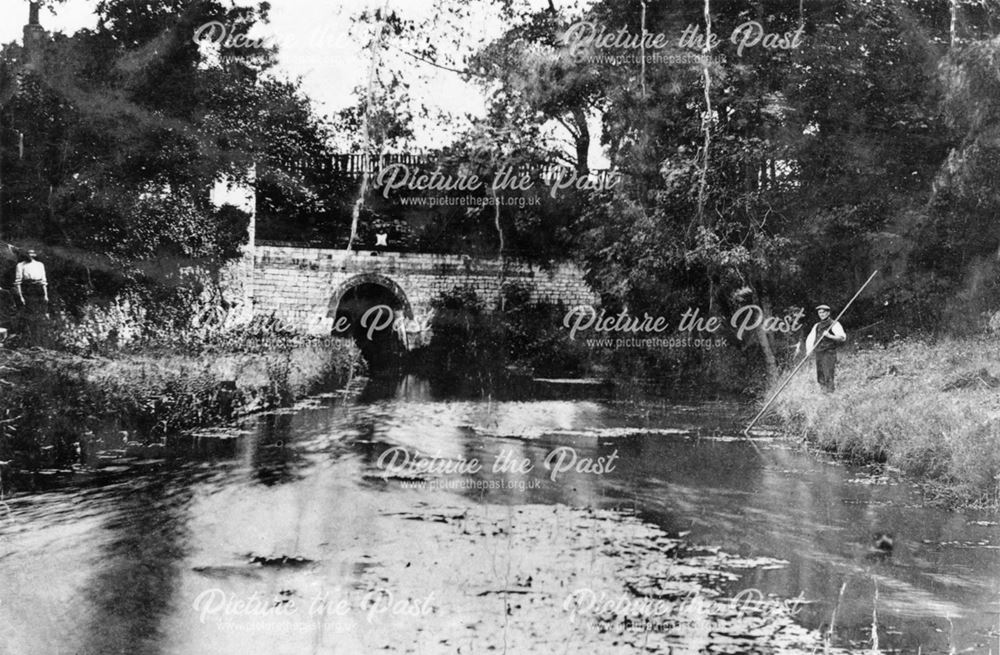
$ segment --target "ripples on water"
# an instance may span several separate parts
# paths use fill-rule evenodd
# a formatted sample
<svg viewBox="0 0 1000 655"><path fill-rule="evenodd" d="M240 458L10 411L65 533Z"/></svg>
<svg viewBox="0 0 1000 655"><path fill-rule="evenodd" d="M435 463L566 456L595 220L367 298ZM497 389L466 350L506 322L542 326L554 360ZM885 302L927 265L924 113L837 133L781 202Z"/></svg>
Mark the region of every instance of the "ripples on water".
<svg viewBox="0 0 1000 655"><path fill-rule="evenodd" d="M632 511L671 534L742 557L775 558L788 564L754 569L724 589L732 594L751 587L789 599L802 593L810 601L798 618L809 628L826 629L844 582L844 597L837 610L837 644L869 644L876 585L881 648L943 653L951 649L998 653L1000 527L987 515L923 509L911 486L849 468L768 438L757 452L735 435L748 408L728 402L622 402L612 399L507 400L439 397L428 382L411 377L390 386L374 384L351 403L332 395L251 419L236 428L196 439L186 450L160 465L91 483L11 498L0 512L0 645L4 653L263 653L253 634L207 631L192 613L191 600L212 584L236 594L261 587L289 595L319 569L350 590L372 566L365 546L394 538L383 530L384 516L435 506L556 504ZM403 489L403 480L385 477L376 463L393 446L427 457L479 462L484 470L471 476L417 476L439 482L437 489ZM614 470L602 474L568 471L553 478L543 465L554 449L568 447L580 459L614 458ZM873 557L871 538L878 531L896 535L891 557ZM528 473L492 473L497 457L533 463ZM303 652L311 637L305 634L282 645L282 652Z"/></svg>

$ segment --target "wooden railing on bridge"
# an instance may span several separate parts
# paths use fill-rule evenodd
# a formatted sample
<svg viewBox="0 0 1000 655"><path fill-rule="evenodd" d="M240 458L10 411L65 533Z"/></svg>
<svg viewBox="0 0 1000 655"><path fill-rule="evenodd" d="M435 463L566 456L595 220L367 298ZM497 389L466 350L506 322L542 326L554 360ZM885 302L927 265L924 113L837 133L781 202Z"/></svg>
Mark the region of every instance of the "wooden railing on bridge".
<svg viewBox="0 0 1000 655"><path fill-rule="evenodd" d="M435 164L439 159L431 155L406 153L383 154L376 158L362 154L339 154L332 157L332 170L338 174L351 177L360 177L366 172L370 174L376 173L386 166L393 164L400 164L420 166Z"/></svg>
<svg viewBox="0 0 1000 655"><path fill-rule="evenodd" d="M289 169L303 171L309 169L352 180L359 180L364 174L377 175L384 167L395 164L399 164L429 168L456 162L438 154L410 153L393 153L374 156L359 154L336 154L329 158L285 161L281 164ZM560 177L576 175L575 168L566 164L551 162L546 164L523 165L514 168L519 171L526 171L533 176L537 176L549 184ZM587 177L603 188L608 188L609 181L615 176L621 176L620 172L609 169L592 169L588 170Z"/></svg>

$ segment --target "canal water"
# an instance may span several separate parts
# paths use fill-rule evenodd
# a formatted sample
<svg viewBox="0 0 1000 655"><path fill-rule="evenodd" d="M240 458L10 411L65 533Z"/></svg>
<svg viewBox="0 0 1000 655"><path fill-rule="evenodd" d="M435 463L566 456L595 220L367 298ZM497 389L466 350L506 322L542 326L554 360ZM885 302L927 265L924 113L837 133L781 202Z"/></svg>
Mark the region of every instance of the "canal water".
<svg viewBox="0 0 1000 655"><path fill-rule="evenodd" d="M433 642L440 648L411 648L407 630L362 620L342 624L340 630L307 625L292 633L241 630L204 620L216 592L244 600L266 588L268 610L248 619L281 624L281 598L296 599L304 613L311 593L305 590L320 576L347 597L376 571L378 552L427 551L428 544L399 529L400 518L466 512L481 508L571 507L621 511L692 545L771 562L717 583L723 597L750 589L803 602L794 620L824 635L834 621L833 646L870 651L874 629L880 652L1000 653L1000 531L995 514L927 509L912 485L868 469L853 468L780 439L762 438L754 448L737 431L752 409L740 402L618 399L601 390L521 389L522 393L466 397L412 376L374 382L350 397L332 394L203 434L171 457L106 471L102 477L6 498L0 509L0 652L12 654L213 653L414 652L503 652L502 644ZM410 630L434 601L410 595L391 612L411 615ZM892 533L894 546L889 554L872 547L876 533ZM448 543L442 541L439 553L422 557L448 557ZM376 581L390 591L395 581L384 575ZM449 593L448 581L438 581L437 596ZM503 610L480 620L504 622Z"/></svg>

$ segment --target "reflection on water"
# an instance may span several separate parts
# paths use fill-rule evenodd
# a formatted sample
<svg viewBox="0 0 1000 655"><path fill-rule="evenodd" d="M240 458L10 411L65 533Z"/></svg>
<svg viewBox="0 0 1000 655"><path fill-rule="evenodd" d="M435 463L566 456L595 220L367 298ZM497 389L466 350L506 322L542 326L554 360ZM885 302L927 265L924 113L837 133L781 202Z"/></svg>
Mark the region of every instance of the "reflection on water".
<svg viewBox="0 0 1000 655"><path fill-rule="evenodd" d="M782 444L768 443L759 452L733 436L747 408L725 403L618 402L612 399L531 400L525 387L503 399L460 397L423 379L372 382L356 402L329 398L297 409L258 416L242 426L245 437L196 444L160 469L99 486L75 487L9 499L10 514L0 514L0 653L305 653L330 640L303 611L297 631L221 630L201 622L192 601L208 591L246 595L264 588L270 608L290 600L302 604L331 592L357 604L372 545L399 539L387 517L412 510L415 503L431 506L549 504L630 509L674 535L746 557L765 556L787 560L786 567L752 571L727 589L731 594L749 588L810 600L799 619L810 627L826 629L844 584L836 621L837 642L869 645L875 589L881 648L913 652L998 652L1000 528L990 516L925 509L908 485L890 484ZM477 465L468 475L423 473L387 475L378 462L393 447L429 462ZM347 617L336 636L340 652L362 652L377 638L390 639L394 629ZM881 531L895 535L891 557L874 556L871 537Z"/></svg>

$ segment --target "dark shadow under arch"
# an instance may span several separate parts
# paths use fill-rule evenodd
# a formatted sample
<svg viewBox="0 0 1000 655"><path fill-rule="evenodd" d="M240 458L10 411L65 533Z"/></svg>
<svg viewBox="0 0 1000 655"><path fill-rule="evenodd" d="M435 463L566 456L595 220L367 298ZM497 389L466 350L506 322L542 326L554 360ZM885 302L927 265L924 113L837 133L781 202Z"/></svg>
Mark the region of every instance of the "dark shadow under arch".
<svg viewBox="0 0 1000 655"><path fill-rule="evenodd" d="M388 277L374 273L355 275L339 285L331 300L328 315L334 319L334 332L339 331L342 320L349 329L349 334L354 340L373 372L399 371L406 353L406 335L401 330L400 317L413 318L412 308L406 294L399 285ZM371 310L375 310L369 319L365 318ZM390 315L384 314L387 308Z"/></svg>
<svg viewBox="0 0 1000 655"><path fill-rule="evenodd" d="M400 286L390 278L376 273L368 273L356 275L343 282L336 290L329 304L328 317L336 319L341 302L345 295L355 289L364 285L380 286L388 290L398 301L406 317L412 320L413 316L412 308L406 294Z"/></svg>

